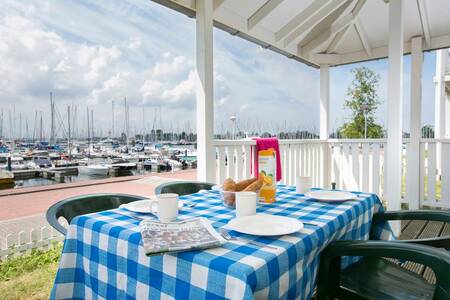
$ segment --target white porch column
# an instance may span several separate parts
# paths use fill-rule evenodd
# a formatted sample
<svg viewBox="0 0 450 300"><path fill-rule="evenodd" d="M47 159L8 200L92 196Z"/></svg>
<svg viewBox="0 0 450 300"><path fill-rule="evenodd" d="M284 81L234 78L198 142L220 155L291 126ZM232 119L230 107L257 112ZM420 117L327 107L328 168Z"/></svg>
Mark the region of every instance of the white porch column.
<svg viewBox="0 0 450 300"><path fill-rule="evenodd" d="M445 121L446 117L445 110L446 99L445 84L444 75L445 77L445 68L447 60L447 54L446 49L436 50L436 65L435 88L435 138L444 138L446 133L445 130Z"/></svg>
<svg viewBox="0 0 450 300"><path fill-rule="evenodd" d="M330 103L330 70L329 65L320 65L320 113L319 117L320 121L320 140L328 140L330 131L330 109L329 111ZM328 188L330 184L330 157L329 145L327 143L322 146L322 169L320 181L320 185L323 187Z"/></svg>
<svg viewBox="0 0 450 300"><path fill-rule="evenodd" d="M410 143L407 155L408 158L406 168L408 193L409 209L418 209L420 204L420 186L424 183L420 183L420 150L421 128L422 120L421 116L422 94L422 67L423 63L422 42L422 36L411 38L411 100L410 123Z"/></svg>
<svg viewBox="0 0 450 300"><path fill-rule="evenodd" d="M389 33L388 56L389 62L388 85L388 104L387 108L388 112L387 127L387 147L385 165L385 179L386 185L385 198L388 204L388 210L397 210L401 208L402 174L402 114L403 80L402 76L403 70L403 23L402 0L391 0L389 3ZM400 224L396 223L393 227L395 234L400 232Z"/></svg>
<svg viewBox="0 0 450 300"><path fill-rule="evenodd" d="M330 120L329 111L330 86L330 72L329 65L320 65L320 139L326 140L329 136L329 123L330 125L329 118Z"/></svg>
<svg viewBox="0 0 450 300"><path fill-rule="evenodd" d="M215 174L216 170L215 161L215 154L213 146L214 113L213 100L213 12L213 1L205 0L196 0L196 64L198 77L196 102L197 110L196 116L197 138L197 180L202 181L215 182Z"/></svg>
<svg viewBox="0 0 450 300"><path fill-rule="evenodd" d="M446 102L445 79L445 70L447 62L447 54L446 49L436 50L436 63L435 86L435 131L434 138L438 139L440 138L444 138L449 134L446 131ZM441 175L441 143L436 143L436 155L437 175Z"/></svg>

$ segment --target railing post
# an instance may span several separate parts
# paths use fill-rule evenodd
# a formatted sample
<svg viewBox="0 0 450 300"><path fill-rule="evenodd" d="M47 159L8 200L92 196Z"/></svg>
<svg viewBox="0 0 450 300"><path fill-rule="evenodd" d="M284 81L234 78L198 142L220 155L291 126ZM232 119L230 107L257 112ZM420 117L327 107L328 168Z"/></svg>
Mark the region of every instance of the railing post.
<svg viewBox="0 0 450 300"><path fill-rule="evenodd" d="M418 209L420 204L420 185L425 183L420 182L420 150L421 128L421 107L422 103L421 99L422 89L421 85L422 77L422 66L423 62L422 43L422 36L412 37L411 44L411 99L410 122L410 143L407 151L406 180L407 195L411 199L405 199L409 205L409 209Z"/></svg>

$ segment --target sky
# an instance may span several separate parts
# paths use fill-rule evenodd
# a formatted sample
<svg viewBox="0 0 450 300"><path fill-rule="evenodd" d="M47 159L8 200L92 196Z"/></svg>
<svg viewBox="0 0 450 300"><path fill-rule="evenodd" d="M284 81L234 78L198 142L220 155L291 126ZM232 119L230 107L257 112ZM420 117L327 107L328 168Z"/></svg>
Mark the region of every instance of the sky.
<svg viewBox="0 0 450 300"><path fill-rule="evenodd" d="M3 111L3 135L25 136L28 121L28 136L37 131L36 117L42 113L45 135L49 132L50 107L49 92L53 93L58 110L57 127L60 137L63 133L63 124L68 104L77 109L76 131L84 135L86 128L86 107L94 111L94 129L105 135L112 130L112 101L115 105L115 133L124 131L124 97L130 107L130 127L133 134L162 126L164 130L195 131L195 20L147 0L97 0L37 1L3 0L0 16L0 107ZM318 130L319 116L319 71L222 31L214 29L214 74L215 132L221 133L231 129L230 116L237 116L239 130L245 131ZM350 69L360 66L367 66L379 74L381 78L378 91L382 104L377 114L377 122L386 125L387 60L337 67L331 69L331 125L334 129L347 120L350 112L343 109L347 88L352 81ZM423 84L423 124L433 124L434 88L432 80L435 66L435 54L425 53ZM404 128L409 130L409 57L405 56L404 69Z"/></svg>

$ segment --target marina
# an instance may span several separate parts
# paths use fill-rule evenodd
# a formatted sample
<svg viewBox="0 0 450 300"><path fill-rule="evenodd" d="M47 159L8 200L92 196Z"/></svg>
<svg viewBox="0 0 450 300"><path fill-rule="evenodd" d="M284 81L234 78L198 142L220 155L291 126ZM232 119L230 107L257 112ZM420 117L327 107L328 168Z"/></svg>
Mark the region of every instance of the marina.
<svg viewBox="0 0 450 300"><path fill-rule="evenodd" d="M140 147L132 146L128 151L128 147L118 143L114 146L106 147L106 143L102 141L86 147L86 143L80 142L71 142L71 151L64 145L59 143L52 145L44 143L19 143L2 141L0 145L2 150L0 168L0 189L24 187L69 182L75 182L94 179L135 175L140 175L163 172L171 172L191 168L196 168L196 160L195 145L187 144L182 146L169 144L150 144Z"/></svg>

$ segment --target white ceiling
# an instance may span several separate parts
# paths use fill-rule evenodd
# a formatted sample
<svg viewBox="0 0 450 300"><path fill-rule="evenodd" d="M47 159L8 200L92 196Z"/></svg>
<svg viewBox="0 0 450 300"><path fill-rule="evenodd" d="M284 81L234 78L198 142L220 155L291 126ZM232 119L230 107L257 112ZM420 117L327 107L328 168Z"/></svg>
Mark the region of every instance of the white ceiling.
<svg viewBox="0 0 450 300"><path fill-rule="evenodd" d="M215 26L279 52L287 56L316 66L323 63L337 65L386 57L389 31L388 18L388 1L379 0L214 0L214 16ZM450 47L450 0L403 0L403 16L405 53L410 52L410 38L419 35L424 37L424 50L429 50ZM152 0L192 16L195 16L195 0Z"/></svg>

